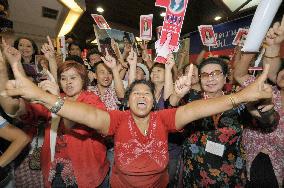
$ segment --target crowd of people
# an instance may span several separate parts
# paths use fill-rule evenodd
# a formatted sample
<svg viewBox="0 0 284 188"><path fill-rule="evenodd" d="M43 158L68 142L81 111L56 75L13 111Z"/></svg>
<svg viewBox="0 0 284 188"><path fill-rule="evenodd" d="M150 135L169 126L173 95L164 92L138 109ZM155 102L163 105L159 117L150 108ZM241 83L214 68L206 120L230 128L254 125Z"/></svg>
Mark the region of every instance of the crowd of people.
<svg viewBox="0 0 284 188"><path fill-rule="evenodd" d="M255 75L249 73L250 64L255 61L255 54L241 52L240 47L236 47L233 58L223 57L204 57L204 50L200 54L196 61L183 66L184 52L178 59L169 53L165 64L154 62L148 53L147 43L141 43L138 53L129 43L122 53L114 39L111 44L115 57L106 48L103 53L96 48L89 50L86 59L83 59L81 45L75 40L71 40L68 45L68 54L65 60L61 54L57 53L50 38L41 46L40 53L37 46L31 39L23 37L13 41L13 32L3 32L0 57L0 137L12 143L4 147L1 143L0 157L0 187L48 187L91 188L153 187L157 188L206 187L282 187L284 180L284 104L284 61L280 57L280 47L284 40L284 16L281 22L276 22L269 30L264 40L266 50L262 60L263 70L261 74Z"/></svg>

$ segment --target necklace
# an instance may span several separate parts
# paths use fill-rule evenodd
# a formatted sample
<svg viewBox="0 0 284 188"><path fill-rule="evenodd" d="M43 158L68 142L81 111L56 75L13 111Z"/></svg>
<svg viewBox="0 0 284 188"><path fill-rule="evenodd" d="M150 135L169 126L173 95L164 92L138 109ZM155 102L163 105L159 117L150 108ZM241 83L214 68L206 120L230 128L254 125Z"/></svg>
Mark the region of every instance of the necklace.
<svg viewBox="0 0 284 188"><path fill-rule="evenodd" d="M147 136L148 132L147 130L144 130L144 135Z"/></svg>

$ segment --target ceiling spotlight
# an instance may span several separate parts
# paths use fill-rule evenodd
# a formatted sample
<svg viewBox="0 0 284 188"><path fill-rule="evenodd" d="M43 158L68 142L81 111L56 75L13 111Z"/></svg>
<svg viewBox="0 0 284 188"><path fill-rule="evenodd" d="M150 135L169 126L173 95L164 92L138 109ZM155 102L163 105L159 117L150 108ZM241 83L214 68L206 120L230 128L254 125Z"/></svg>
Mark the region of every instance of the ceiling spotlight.
<svg viewBox="0 0 284 188"><path fill-rule="evenodd" d="M164 12L160 13L161 18L162 17L165 17L166 16L166 12Z"/></svg>
<svg viewBox="0 0 284 188"><path fill-rule="evenodd" d="M221 16L217 16L213 19L216 21L220 20L222 17Z"/></svg>
<svg viewBox="0 0 284 188"><path fill-rule="evenodd" d="M98 7L96 10L100 13L104 12L104 9L102 7Z"/></svg>

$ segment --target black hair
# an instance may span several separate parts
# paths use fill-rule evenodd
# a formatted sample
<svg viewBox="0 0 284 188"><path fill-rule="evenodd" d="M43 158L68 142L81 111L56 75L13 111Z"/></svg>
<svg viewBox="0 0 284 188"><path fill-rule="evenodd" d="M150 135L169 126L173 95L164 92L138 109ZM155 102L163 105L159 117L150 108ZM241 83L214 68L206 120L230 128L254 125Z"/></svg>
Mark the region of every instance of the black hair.
<svg viewBox="0 0 284 188"><path fill-rule="evenodd" d="M230 61L230 57L225 55L221 55L218 57L226 61Z"/></svg>
<svg viewBox="0 0 284 188"><path fill-rule="evenodd" d="M139 84L143 84L149 87L152 95L153 97L153 109L151 110L155 110L156 106L157 106L156 103L154 91L155 91L154 87L155 88L154 84L150 81L147 81L143 79L144 80L136 80L133 82L131 84L128 88L126 92L125 93L124 103L126 104L124 104L126 107L129 100L130 95L132 92L134 87Z"/></svg>
<svg viewBox="0 0 284 188"><path fill-rule="evenodd" d="M82 48L80 43L76 41L71 43L68 45L68 54L71 49L71 47L72 45L77 46L79 47L82 52Z"/></svg>
<svg viewBox="0 0 284 188"><path fill-rule="evenodd" d="M90 49L87 54L87 60L90 61L89 58L90 56L94 54L98 54L98 55L102 56L104 55L100 52L99 51L97 48L92 48L94 49Z"/></svg>
<svg viewBox="0 0 284 188"><path fill-rule="evenodd" d="M75 61L80 64L84 65L84 62L82 58L76 55L70 55L66 57L65 61L70 61L71 60Z"/></svg>
<svg viewBox="0 0 284 188"><path fill-rule="evenodd" d="M123 39L127 39L130 44L131 42L130 38L129 33L125 32L124 33Z"/></svg>
<svg viewBox="0 0 284 188"><path fill-rule="evenodd" d="M156 63L158 62L154 63L150 70L150 75L151 73L155 67L157 67L165 69L165 64L161 63Z"/></svg>
<svg viewBox="0 0 284 188"><path fill-rule="evenodd" d="M214 57L209 57L211 58L208 58L204 60L199 64L198 69L199 74L201 73L201 69L206 65L211 64L216 64L221 66L222 71L225 76L227 76L228 72L228 65L223 59Z"/></svg>
<svg viewBox="0 0 284 188"><path fill-rule="evenodd" d="M32 55L34 61L35 55L39 54L38 53L38 48L36 44L32 39L25 37L19 37L21 38L17 38L14 42L14 48L16 48L18 50L19 41L22 39L25 39L31 42L33 49L34 53Z"/></svg>

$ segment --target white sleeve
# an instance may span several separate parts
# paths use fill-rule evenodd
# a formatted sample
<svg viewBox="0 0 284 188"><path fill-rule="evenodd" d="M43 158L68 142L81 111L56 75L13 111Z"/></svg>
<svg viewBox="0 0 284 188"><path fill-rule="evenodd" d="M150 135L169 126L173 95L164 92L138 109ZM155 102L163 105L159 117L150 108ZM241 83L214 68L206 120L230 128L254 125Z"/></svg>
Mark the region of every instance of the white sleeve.
<svg viewBox="0 0 284 188"><path fill-rule="evenodd" d="M0 117L0 128L2 128L6 126L7 124L8 126L8 123L6 119L4 119L1 115Z"/></svg>

